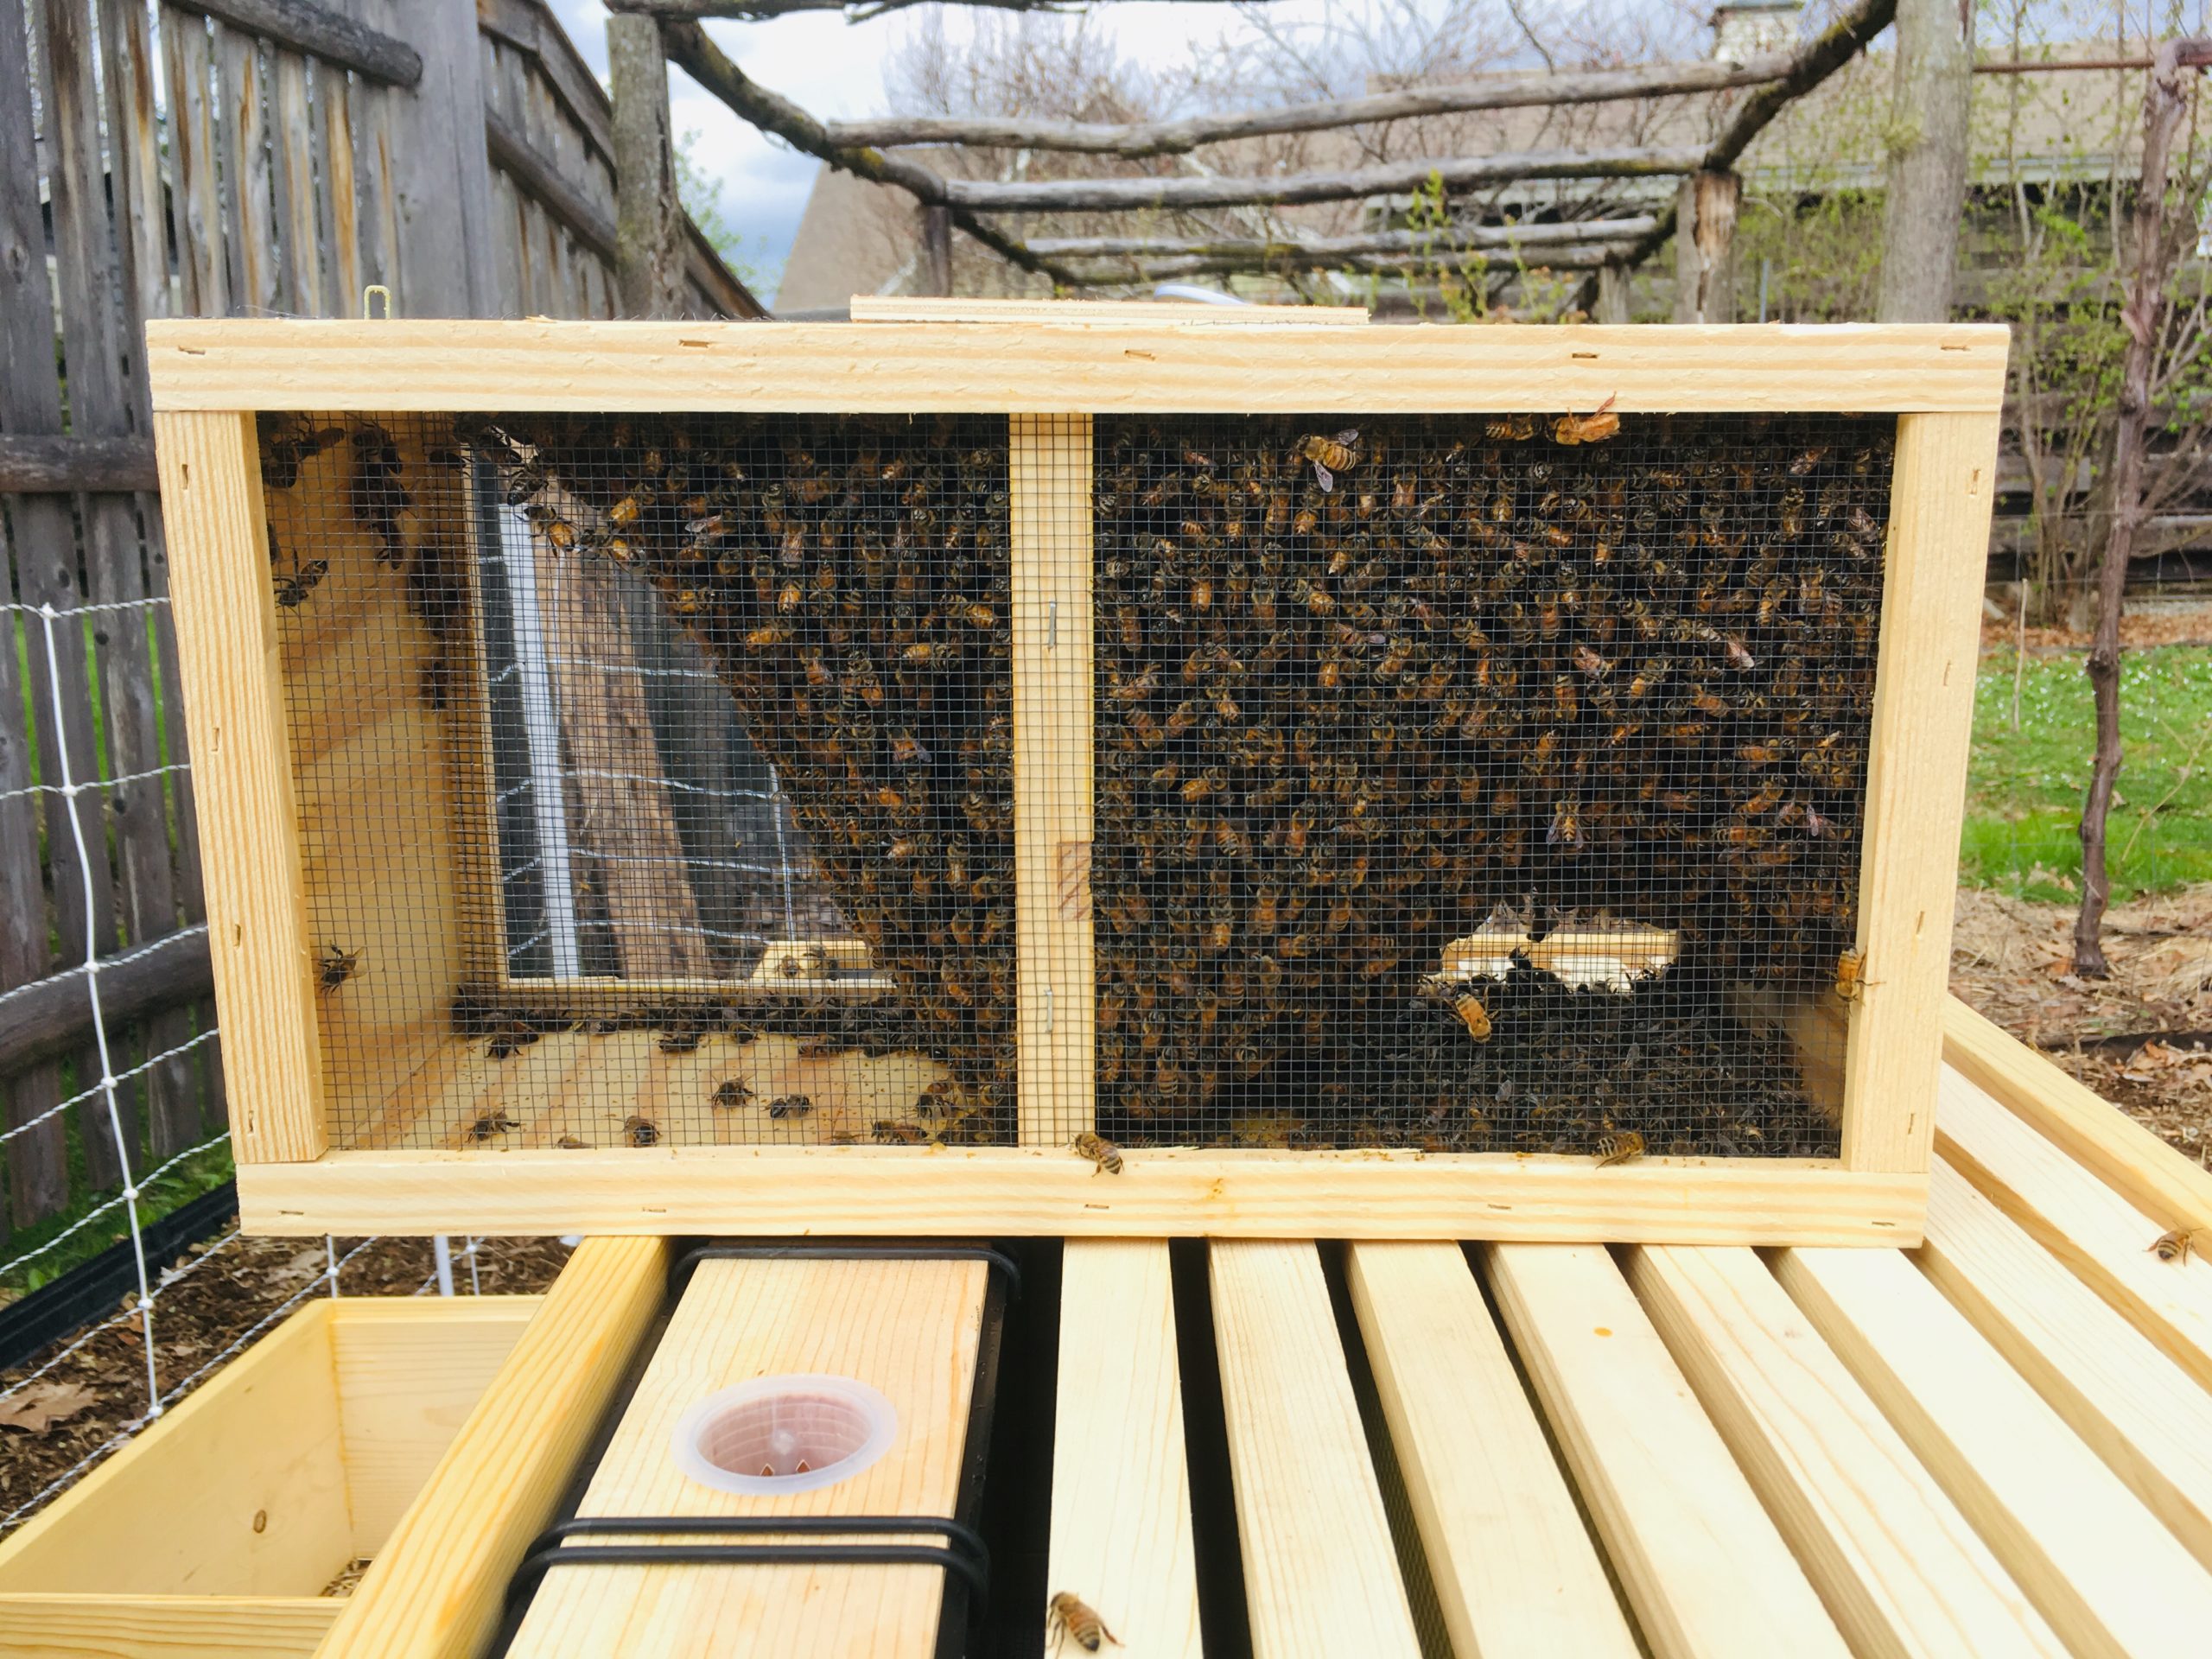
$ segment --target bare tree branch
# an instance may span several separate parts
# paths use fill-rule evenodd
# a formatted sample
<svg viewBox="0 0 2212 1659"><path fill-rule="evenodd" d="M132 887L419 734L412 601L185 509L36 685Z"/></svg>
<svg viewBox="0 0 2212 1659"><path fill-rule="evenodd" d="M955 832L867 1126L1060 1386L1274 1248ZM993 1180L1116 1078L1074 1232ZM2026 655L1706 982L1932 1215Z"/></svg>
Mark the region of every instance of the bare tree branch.
<svg viewBox="0 0 2212 1659"><path fill-rule="evenodd" d="M1326 258L1426 251L1446 253L1605 243L1642 236L1654 223L1649 215L1635 218L1501 226L1459 227L1442 232L1397 231L1329 238L1185 238L1106 236L1028 238L1027 246L1042 257L1271 257L1288 254Z"/></svg>
<svg viewBox="0 0 2212 1659"><path fill-rule="evenodd" d="M1788 72L1791 60L1784 54L1768 54L1740 64L1715 60L1536 76L1501 74L1360 98L1315 102L1268 110L1191 117L1173 121L1122 124L989 117L893 116L823 124L830 141L842 145L900 146L952 144L1116 155L1134 158L1185 153L1207 143L1477 111L1609 102L1724 89L1777 80Z"/></svg>
<svg viewBox="0 0 2212 1659"><path fill-rule="evenodd" d="M1085 285L1171 279L1201 275L1336 270L1381 274L1433 271L1463 263L1479 270L1511 275L1516 267L1513 258L1497 259L1493 253L1432 247L1393 253L1324 253L1296 245L1279 245L1268 251L1157 258L1133 257L1122 264L1107 264L1077 270L1077 279ZM1535 251L1524 263L1531 269L1596 270L1607 263L1614 251L1605 245L1564 245Z"/></svg>

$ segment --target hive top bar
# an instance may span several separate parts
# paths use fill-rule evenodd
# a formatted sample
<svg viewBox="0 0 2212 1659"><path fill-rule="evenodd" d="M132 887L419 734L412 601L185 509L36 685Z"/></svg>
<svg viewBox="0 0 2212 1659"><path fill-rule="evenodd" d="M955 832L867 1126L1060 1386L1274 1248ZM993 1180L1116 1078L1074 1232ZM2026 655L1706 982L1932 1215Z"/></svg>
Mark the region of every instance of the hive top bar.
<svg viewBox="0 0 2212 1659"><path fill-rule="evenodd" d="M1135 305L1129 321L1041 319L1015 322L785 323L179 320L147 325L152 403L158 410L589 410L846 412L1296 412L1338 407L1371 414L1589 410L1605 403L1634 411L1995 412L2001 404L2010 331L1996 325L1520 326L1495 327L1239 328L1158 317Z"/></svg>

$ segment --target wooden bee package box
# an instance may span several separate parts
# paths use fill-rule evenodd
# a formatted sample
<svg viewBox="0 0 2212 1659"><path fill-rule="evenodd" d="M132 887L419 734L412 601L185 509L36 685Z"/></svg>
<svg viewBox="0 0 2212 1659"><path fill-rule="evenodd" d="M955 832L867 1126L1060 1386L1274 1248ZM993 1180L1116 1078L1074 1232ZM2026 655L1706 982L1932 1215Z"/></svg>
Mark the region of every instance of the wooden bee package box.
<svg viewBox="0 0 2212 1659"><path fill-rule="evenodd" d="M1921 1226L2005 334L1985 327L1419 330L1101 319L842 325L168 323L149 330L163 486L243 1203L268 1230L1203 1234L1905 1243Z"/></svg>

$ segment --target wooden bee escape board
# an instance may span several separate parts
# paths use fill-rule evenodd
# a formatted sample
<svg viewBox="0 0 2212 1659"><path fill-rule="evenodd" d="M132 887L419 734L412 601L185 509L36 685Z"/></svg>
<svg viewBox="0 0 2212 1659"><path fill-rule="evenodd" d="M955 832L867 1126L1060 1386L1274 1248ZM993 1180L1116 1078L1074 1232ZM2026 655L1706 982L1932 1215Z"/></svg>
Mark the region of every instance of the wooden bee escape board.
<svg viewBox="0 0 2212 1659"><path fill-rule="evenodd" d="M248 1220L266 1229L1429 1236L1812 1243L1916 1239L1924 1200L1953 871L2005 336L1999 328L1261 329L1088 313L1081 319L844 325L161 323L149 333L179 613Z"/></svg>

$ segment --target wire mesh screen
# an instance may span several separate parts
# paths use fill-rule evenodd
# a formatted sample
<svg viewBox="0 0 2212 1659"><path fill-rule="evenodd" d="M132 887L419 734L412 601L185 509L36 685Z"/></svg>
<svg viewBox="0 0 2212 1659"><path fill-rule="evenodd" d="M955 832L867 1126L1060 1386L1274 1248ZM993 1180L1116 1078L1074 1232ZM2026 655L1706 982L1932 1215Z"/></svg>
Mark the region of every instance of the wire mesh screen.
<svg viewBox="0 0 2212 1659"><path fill-rule="evenodd" d="M1003 418L446 416L289 417L264 423L264 467L314 938L324 954L319 1000L334 1143L575 1147L700 1142L987 1141L1011 1136L1014 963L1007 426Z"/></svg>
<svg viewBox="0 0 2212 1659"><path fill-rule="evenodd" d="M1618 416L1114 418L1096 433L1096 841L1097 1130L1116 1142L1594 1153L1834 1154L1882 583L1894 419Z"/></svg>

